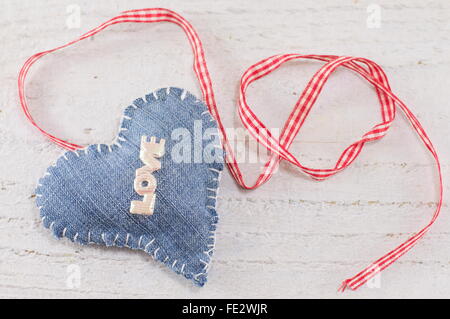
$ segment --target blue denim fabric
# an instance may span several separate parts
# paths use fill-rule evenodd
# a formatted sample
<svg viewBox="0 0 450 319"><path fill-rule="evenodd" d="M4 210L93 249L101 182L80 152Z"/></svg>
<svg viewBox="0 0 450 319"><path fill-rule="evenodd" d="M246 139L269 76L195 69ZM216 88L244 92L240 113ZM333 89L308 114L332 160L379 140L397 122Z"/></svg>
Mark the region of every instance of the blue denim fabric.
<svg viewBox="0 0 450 319"><path fill-rule="evenodd" d="M45 227L49 228L57 238L66 237L79 244L94 244L143 250L175 271L201 286L205 283L214 245L214 233L218 219L215 207L220 175L223 168L223 153L217 136L201 141L203 148L213 145L221 160L210 163L211 159L206 158L200 163L180 163L172 159L172 149L178 142L170 137L174 129L184 128L194 136L194 121L201 121L203 130L212 129L217 133L217 126L203 103L190 94L178 88L168 88L159 90L135 101L132 105L126 108L119 133L115 143L110 145L98 144L76 152L65 152L40 180L36 191L37 203ZM134 215L129 212L131 200L142 200L133 187L136 170L144 165L139 157L140 141L143 135L166 139L165 154L160 160L162 168L154 173L157 181L156 198L154 214L150 216Z"/></svg>

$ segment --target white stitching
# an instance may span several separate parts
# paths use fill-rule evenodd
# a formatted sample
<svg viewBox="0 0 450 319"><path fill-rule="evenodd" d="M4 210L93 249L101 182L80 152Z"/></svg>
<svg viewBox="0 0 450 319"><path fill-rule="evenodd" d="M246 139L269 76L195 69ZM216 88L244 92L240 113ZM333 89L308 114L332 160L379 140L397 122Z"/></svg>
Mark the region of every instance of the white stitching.
<svg viewBox="0 0 450 319"><path fill-rule="evenodd" d="M153 239L149 242L148 242L144 248L145 251L147 251L148 246L152 244L153 243L155 239Z"/></svg>
<svg viewBox="0 0 450 319"><path fill-rule="evenodd" d="M204 264L203 271L206 271L209 267L209 263L204 261L201 259L199 259L200 262Z"/></svg>
<svg viewBox="0 0 450 319"><path fill-rule="evenodd" d="M198 280L198 277L201 275L205 275L205 272L201 272L203 273L200 273L193 275L193 278L196 280Z"/></svg>

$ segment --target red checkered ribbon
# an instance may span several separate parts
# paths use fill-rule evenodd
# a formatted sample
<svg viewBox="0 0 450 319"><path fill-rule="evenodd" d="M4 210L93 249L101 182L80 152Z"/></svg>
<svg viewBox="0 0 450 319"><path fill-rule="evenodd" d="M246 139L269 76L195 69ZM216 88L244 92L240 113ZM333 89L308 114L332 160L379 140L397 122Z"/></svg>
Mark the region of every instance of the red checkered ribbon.
<svg viewBox="0 0 450 319"><path fill-rule="evenodd" d="M406 241L371 264L353 277L345 280L340 288L343 292L346 288L357 289L378 273L386 268L412 248L427 232L438 217L442 204L443 187L440 163L433 145L418 120L402 101L391 90L387 78L381 67L372 61L363 58L327 55L309 55L291 54L275 55L259 62L248 68L241 78L238 110L242 123L255 139L270 151L271 155L262 172L254 184L248 185L245 181L225 132L215 101L211 79L206 64L204 51L199 37L191 24L178 14L170 10L161 8L153 8L127 11L109 20L75 40L59 47L33 55L25 63L20 72L18 83L20 99L23 111L31 123L43 134L59 145L70 150L76 150L84 147L58 138L39 127L30 114L25 94L25 79L30 68L37 60L46 55L69 46L92 36L112 25L120 23L138 23L171 22L181 27L189 39L194 55L194 70L200 83L203 98L213 117L217 120L226 154L226 161L232 175L244 189L255 189L270 179L282 159L298 167L300 171L317 180L323 180L344 169L352 163L360 153L366 143L380 139L386 134L395 117L396 106L402 111L421 140L434 157L439 175L439 202L430 222ZM344 150L334 166L328 169L317 169L304 166L288 149L298 133L328 78L339 67L344 67L357 73L369 82L376 90L381 107L382 122L374 126L357 141L353 143ZM279 137L274 136L251 109L247 102L245 92L251 83L269 74L285 63L297 59L318 60L324 62L323 66L317 71L307 85L289 116Z"/></svg>

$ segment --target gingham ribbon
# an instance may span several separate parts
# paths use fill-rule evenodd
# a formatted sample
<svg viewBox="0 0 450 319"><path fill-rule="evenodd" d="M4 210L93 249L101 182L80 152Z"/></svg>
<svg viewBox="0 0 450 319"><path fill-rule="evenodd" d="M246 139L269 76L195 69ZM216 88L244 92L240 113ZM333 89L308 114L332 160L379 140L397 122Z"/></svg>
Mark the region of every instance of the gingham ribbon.
<svg viewBox="0 0 450 319"><path fill-rule="evenodd" d="M211 79L207 68L203 47L198 35L190 23L178 14L170 10L161 8L153 8L127 11L109 20L75 40L59 47L35 54L26 61L19 74L18 83L21 106L28 120L43 134L59 145L69 150L76 150L84 147L58 138L38 126L29 111L25 93L25 79L30 68L37 60L46 55L69 46L92 36L112 25L120 23L138 23L171 22L181 27L189 39L194 55L194 70L200 83L203 98L211 114L217 121L226 154L226 161L232 175L240 186L246 189L255 189L270 179L282 159L298 167L300 171L316 180L326 179L349 166L357 157L366 143L380 139L386 134L395 117L396 107L400 108L421 140L434 157L439 175L439 201L433 216L427 225L403 243L374 262L357 274L342 283L340 290L344 292L345 288L357 289L378 273L386 268L412 248L427 232L438 217L442 204L443 189L440 163L433 145L418 120L407 107L391 90L386 76L381 67L372 61L363 58L328 55L311 55L289 54L275 55L260 61L246 70L241 79L238 111L242 123L255 139L270 151L271 155L255 183L250 185L245 182L231 146L227 138L215 101ZM298 133L328 78L339 67L344 67L357 73L369 82L376 90L381 107L382 122L374 126L357 141L353 143L344 150L334 166L328 169L316 169L303 166L296 157L289 152L289 148ZM324 62L323 66L317 71L309 82L295 105L278 138L272 134L252 110L247 102L245 93L251 83L269 74L285 63L297 59L318 60Z"/></svg>

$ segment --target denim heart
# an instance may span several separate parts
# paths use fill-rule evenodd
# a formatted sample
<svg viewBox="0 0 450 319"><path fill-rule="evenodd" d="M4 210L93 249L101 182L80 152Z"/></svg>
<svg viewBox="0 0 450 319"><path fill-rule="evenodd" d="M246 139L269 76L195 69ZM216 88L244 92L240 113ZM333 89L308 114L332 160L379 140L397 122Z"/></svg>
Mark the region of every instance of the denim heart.
<svg viewBox="0 0 450 319"><path fill-rule="evenodd" d="M207 273L214 246L214 233L218 219L215 207L220 175L223 168L223 153L216 122L211 116L205 105L191 94L179 88L166 88L157 91L137 100L125 110L119 133L112 145L101 144L89 146L82 150L65 152L47 171L44 177L40 179L36 192L36 200L44 226L50 229L57 238L66 237L79 244L94 244L143 250L175 271L194 281L198 286L203 286L207 279ZM143 136L154 137L159 140L165 139L165 154L160 158L161 168L152 173L157 182L155 193L154 214L144 215L130 213L131 201L142 201L142 196L137 193L133 185L136 177L136 170L145 165L140 158L141 141Z"/></svg>

